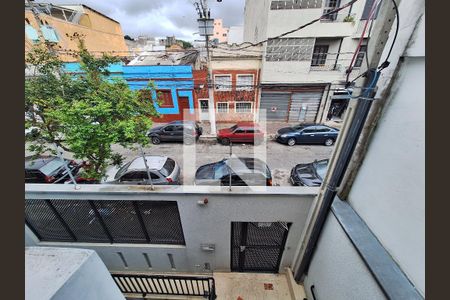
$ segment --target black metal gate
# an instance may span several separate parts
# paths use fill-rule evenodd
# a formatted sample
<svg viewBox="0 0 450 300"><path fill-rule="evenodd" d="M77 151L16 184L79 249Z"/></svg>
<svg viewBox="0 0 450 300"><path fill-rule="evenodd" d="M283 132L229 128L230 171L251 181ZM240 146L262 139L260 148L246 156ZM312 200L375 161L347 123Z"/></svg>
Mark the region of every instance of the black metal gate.
<svg viewBox="0 0 450 300"><path fill-rule="evenodd" d="M241 272L267 272L278 273L280 264L288 233L291 223L281 222L232 222L231 227L231 270Z"/></svg>

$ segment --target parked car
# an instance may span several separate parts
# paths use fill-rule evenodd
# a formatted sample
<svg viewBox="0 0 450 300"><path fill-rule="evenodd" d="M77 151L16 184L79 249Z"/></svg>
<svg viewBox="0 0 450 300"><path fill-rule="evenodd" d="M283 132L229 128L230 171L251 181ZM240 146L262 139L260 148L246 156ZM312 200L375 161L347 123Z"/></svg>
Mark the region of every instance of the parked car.
<svg viewBox="0 0 450 300"><path fill-rule="evenodd" d="M276 136L276 140L280 143L286 144L290 146L294 146L296 144L323 144L327 146L333 145L337 138L339 131L338 129L324 125L316 124L300 124L296 126L283 128L279 129Z"/></svg>
<svg viewBox="0 0 450 300"><path fill-rule="evenodd" d="M71 171L72 175L78 179L76 176L83 164L83 163L78 164L78 163L72 160L65 159L62 161L59 157L55 156L44 156L34 157L30 156L25 158L25 183L65 183L66 181L70 181L70 177L64 165L66 163Z"/></svg>
<svg viewBox="0 0 450 300"><path fill-rule="evenodd" d="M229 128L222 129L218 131L217 140L224 145L228 145L232 142L253 143L257 144L263 141L265 135L263 131L258 124L251 122L240 122L235 125Z"/></svg>
<svg viewBox="0 0 450 300"><path fill-rule="evenodd" d="M325 159L323 160L315 161L311 163L303 164L299 164L294 167L291 171L290 180L293 185L304 186L310 186L312 187L321 185L327 171L329 160Z"/></svg>
<svg viewBox="0 0 450 300"><path fill-rule="evenodd" d="M230 183L230 172L231 174L231 186L272 186L272 179L271 172L266 163L259 159L253 158L241 157L239 158L229 158L213 163L204 165L198 168L195 175L195 185L215 185L228 186Z"/></svg>
<svg viewBox="0 0 450 300"><path fill-rule="evenodd" d="M191 144L201 136L204 130L200 127L198 122L190 121L174 121L164 125L153 128L148 131L147 135L151 140L153 144L159 144L162 142L183 142L187 144Z"/></svg>
<svg viewBox="0 0 450 300"><path fill-rule="evenodd" d="M143 157L138 157L119 168L113 167L108 170L102 183L119 184L150 184L147 171ZM179 184L180 176L180 168L176 161L166 156L145 156L149 170L152 182L155 185Z"/></svg>

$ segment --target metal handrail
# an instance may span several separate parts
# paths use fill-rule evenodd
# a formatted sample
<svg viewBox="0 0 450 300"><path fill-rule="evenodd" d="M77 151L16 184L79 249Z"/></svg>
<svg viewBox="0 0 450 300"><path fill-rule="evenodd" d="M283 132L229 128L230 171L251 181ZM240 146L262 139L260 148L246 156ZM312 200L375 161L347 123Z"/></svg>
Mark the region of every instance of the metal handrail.
<svg viewBox="0 0 450 300"><path fill-rule="evenodd" d="M149 274L145 275L139 274L121 274L116 273L111 274L116 284L123 294L142 294L143 299L148 295L165 295L198 297L202 297L211 300L216 299L215 282L214 278L210 276L192 276L170 275L157 275Z"/></svg>

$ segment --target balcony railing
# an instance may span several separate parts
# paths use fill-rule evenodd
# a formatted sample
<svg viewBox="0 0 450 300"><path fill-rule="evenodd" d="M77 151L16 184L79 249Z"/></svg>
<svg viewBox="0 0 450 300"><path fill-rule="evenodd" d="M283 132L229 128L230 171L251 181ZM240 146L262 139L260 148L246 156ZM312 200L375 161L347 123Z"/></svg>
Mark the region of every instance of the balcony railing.
<svg viewBox="0 0 450 300"><path fill-rule="evenodd" d="M146 275L124 274L112 274L112 277L122 293L126 296L137 294L141 295L143 299L148 295L163 295L178 296L201 297L211 300L216 299L215 285L215 281L213 277L201 276L187 276L165 275Z"/></svg>

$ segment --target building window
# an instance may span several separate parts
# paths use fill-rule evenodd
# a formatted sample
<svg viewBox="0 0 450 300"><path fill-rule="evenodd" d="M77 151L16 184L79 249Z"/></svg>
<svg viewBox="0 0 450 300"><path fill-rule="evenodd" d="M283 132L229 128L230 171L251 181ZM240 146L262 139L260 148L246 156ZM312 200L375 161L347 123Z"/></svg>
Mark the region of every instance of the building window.
<svg viewBox="0 0 450 300"><path fill-rule="evenodd" d="M273 1L272 0L270 9L272 10L293 9L298 9L317 8L321 8L322 6L322 0L288 0L286 1Z"/></svg>
<svg viewBox="0 0 450 300"><path fill-rule="evenodd" d="M280 38L282 39L269 40L267 43L266 57L266 61L299 61L310 60L314 45L315 38Z"/></svg>
<svg viewBox="0 0 450 300"><path fill-rule="evenodd" d="M25 24L25 31L27 38L31 40L35 43L39 42L39 36L37 31L31 25Z"/></svg>
<svg viewBox="0 0 450 300"><path fill-rule="evenodd" d="M374 1L375 0L366 0L363 12L361 18L361 20L367 20L369 17L370 11L373 5ZM376 19L377 17L378 11L381 6L382 5L378 5L378 6L375 11L374 15L372 16L372 20Z"/></svg>
<svg viewBox="0 0 450 300"><path fill-rule="evenodd" d="M228 113L229 111L229 103L227 102L218 102L217 105L217 109L218 113Z"/></svg>
<svg viewBox="0 0 450 300"><path fill-rule="evenodd" d="M311 64L311 66L321 66L326 64L326 60L329 46L327 45L317 45L314 47L313 54Z"/></svg>
<svg viewBox="0 0 450 300"><path fill-rule="evenodd" d="M251 113L252 111L252 102L236 102L235 105L235 109L236 113Z"/></svg>
<svg viewBox="0 0 450 300"><path fill-rule="evenodd" d="M361 67L362 63L367 51L367 46L362 44L358 52L354 65L354 67Z"/></svg>
<svg viewBox="0 0 450 300"><path fill-rule="evenodd" d="M323 9L323 14L329 13L331 11L336 9L340 4L340 0L326 0L324 10ZM321 21L326 20L331 21L335 21L337 17L337 13L333 13L322 18Z"/></svg>
<svg viewBox="0 0 450 300"><path fill-rule="evenodd" d="M230 91L232 88L232 84L231 75L215 75L214 78L214 86L216 91Z"/></svg>
<svg viewBox="0 0 450 300"><path fill-rule="evenodd" d="M170 108L174 107L171 90L159 90L158 92L157 90L158 102L158 106L162 108Z"/></svg>
<svg viewBox="0 0 450 300"><path fill-rule="evenodd" d="M226 37L228 35L225 33L224 32L223 37Z"/></svg>
<svg viewBox="0 0 450 300"><path fill-rule="evenodd" d="M237 77L236 90L253 90L253 87L254 77L252 74L248 75L242 75L238 74Z"/></svg>

